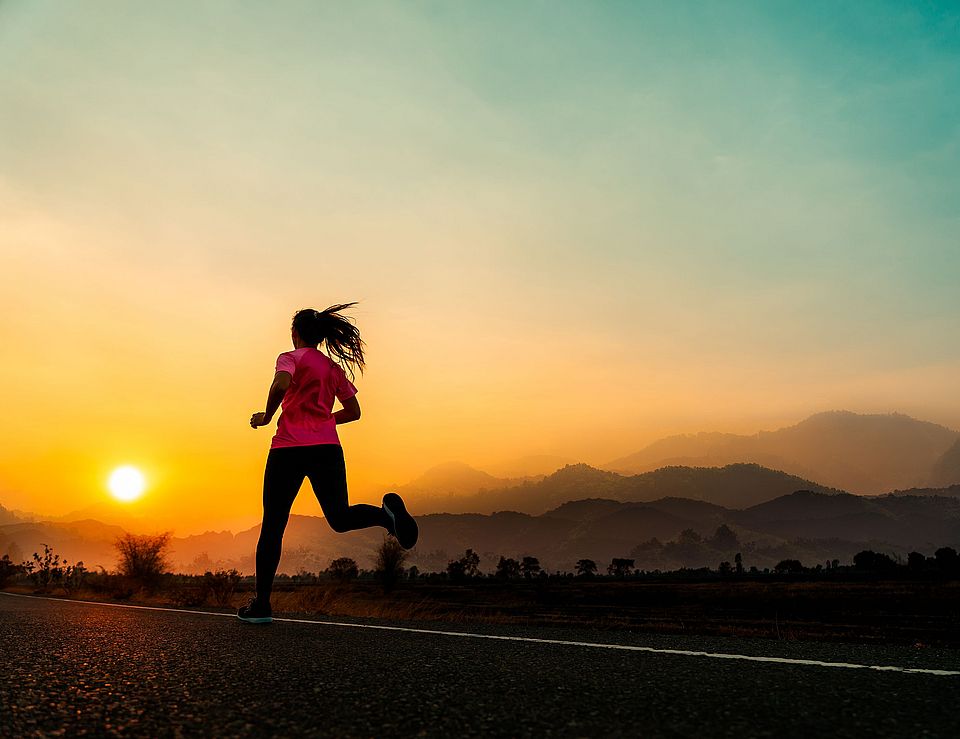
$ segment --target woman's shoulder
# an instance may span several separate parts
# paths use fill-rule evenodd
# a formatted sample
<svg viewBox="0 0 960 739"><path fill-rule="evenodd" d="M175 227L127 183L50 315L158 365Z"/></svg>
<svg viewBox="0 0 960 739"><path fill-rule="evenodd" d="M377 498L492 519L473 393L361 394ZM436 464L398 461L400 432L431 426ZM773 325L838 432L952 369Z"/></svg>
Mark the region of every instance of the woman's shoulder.
<svg viewBox="0 0 960 739"><path fill-rule="evenodd" d="M305 347L289 352L299 359L304 359L311 365L318 368L324 368L334 372L342 369L339 364L332 359L319 349L312 347Z"/></svg>
<svg viewBox="0 0 960 739"><path fill-rule="evenodd" d="M280 352L277 356L277 361L293 361L295 362L303 356L303 350L297 349Z"/></svg>
<svg viewBox="0 0 960 739"><path fill-rule="evenodd" d="M278 369L282 368L288 371L292 372L293 368L301 364L302 359L308 348L300 348L282 352L277 355L277 365Z"/></svg>

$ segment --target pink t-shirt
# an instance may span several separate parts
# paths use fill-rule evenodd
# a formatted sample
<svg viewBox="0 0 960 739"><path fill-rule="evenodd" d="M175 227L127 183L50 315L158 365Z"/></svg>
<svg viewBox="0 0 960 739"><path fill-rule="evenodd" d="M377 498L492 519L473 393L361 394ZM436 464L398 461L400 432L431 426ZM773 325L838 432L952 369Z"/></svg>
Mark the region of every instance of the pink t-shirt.
<svg viewBox="0 0 960 739"><path fill-rule="evenodd" d="M357 388L350 382L341 366L314 347L305 347L279 354L275 370L288 372L292 377L292 381L281 403L282 411L277 424L277 430L271 442L271 448L340 443L333 414L334 398L342 402L357 393Z"/></svg>

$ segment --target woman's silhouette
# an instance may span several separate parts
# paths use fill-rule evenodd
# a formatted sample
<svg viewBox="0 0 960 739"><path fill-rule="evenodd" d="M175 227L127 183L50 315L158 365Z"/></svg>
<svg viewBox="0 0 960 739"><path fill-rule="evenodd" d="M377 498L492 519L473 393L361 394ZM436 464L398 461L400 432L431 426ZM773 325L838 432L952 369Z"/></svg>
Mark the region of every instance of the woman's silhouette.
<svg viewBox="0 0 960 739"><path fill-rule="evenodd" d="M333 305L322 311L303 309L294 314L292 325L293 351L281 353L277 359L275 376L268 394L265 410L252 415L250 425L255 428L269 424L281 403L282 410L266 461L263 489L263 520L256 552L256 597L238 611L238 618L251 623L269 623L272 619L270 601L272 586L281 555L282 538L292 505L305 477L309 480L329 524L337 533L381 525L407 549L414 547L418 537L418 526L397 493L386 493L381 507L359 504L349 506L343 452L336 429L336 425L358 420L361 414L355 387L347 375L364 368L364 343L356 326L340 312L356 304ZM333 413L334 398L341 402L343 409ZM318 349L325 343L327 355Z"/></svg>

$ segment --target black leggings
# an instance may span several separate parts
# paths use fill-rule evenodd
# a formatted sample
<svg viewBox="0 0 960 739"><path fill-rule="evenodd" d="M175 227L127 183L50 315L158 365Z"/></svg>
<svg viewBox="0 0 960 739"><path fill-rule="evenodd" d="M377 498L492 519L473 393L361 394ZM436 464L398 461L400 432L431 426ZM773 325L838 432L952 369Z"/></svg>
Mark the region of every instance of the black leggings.
<svg viewBox="0 0 960 739"><path fill-rule="evenodd" d="M343 451L339 444L315 445L272 448L268 454L264 475L263 496L263 520L256 553L257 599L265 603L269 602L273 582L281 557L282 539L292 505L306 476L309 480L327 521L335 532L343 532L376 526L388 527L389 518L382 508L366 504L349 505Z"/></svg>

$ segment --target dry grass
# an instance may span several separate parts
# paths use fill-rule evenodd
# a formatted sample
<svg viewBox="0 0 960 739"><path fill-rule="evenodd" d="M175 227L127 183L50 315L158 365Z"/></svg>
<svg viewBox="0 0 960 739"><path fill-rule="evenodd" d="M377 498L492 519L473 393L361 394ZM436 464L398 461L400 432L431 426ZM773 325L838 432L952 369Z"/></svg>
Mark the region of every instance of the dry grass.
<svg viewBox="0 0 960 739"><path fill-rule="evenodd" d="M322 618L354 618L462 624L516 624L621 629L668 634L709 634L754 637L782 640L838 640L863 643L890 643L960 647L960 632L954 627L960 614L960 582L837 582L652 582L568 581L559 583L476 581L456 585L441 581L404 582L387 595L377 582L359 580L348 583L324 582L314 585L278 584L272 602L276 614ZM217 608L212 602L185 602L192 594L181 585L152 593L138 591L123 600L130 603ZM71 597L90 600L112 600L109 592L82 590ZM244 604L251 594L243 588L232 597L231 608ZM22 585L7 590L32 591Z"/></svg>

